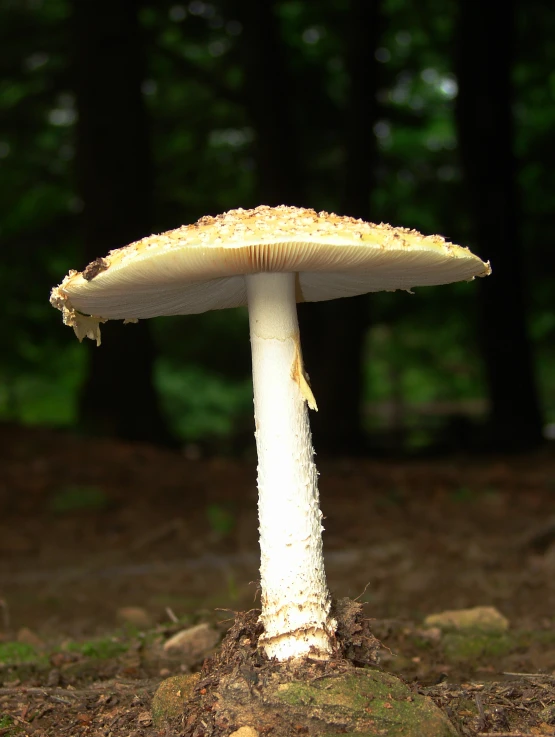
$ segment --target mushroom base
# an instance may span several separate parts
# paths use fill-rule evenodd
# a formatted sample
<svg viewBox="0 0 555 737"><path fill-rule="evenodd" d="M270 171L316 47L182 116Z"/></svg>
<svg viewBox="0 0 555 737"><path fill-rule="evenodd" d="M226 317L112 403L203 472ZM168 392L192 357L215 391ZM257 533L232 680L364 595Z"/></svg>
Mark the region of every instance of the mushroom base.
<svg viewBox="0 0 555 737"><path fill-rule="evenodd" d="M339 635L334 644L334 653L328 661L294 660L283 663L267 659L257 644L262 629L257 611L239 613L218 654L204 663L201 673L176 677L162 683L153 701L153 718L158 729L174 721L177 731L187 737L198 735L256 737L264 734L285 737L302 734L317 736L353 734L370 736L387 734L393 737L455 737L456 732L444 714L427 698L414 693L396 677L366 666L376 663L379 643L371 634L359 603L341 599L335 607Z"/></svg>

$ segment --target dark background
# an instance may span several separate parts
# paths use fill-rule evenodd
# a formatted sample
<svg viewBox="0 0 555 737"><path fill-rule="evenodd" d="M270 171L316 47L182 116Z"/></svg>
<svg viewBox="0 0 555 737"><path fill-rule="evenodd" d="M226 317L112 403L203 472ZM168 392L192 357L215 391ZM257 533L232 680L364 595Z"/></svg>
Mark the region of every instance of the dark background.
<svg viewBox="0 0 555 737"><path fill-rule="evenodd" d="M86 432L186 447L189 452L243 453L254 450L247 315L243 309L104 327L102 348L79 344L48 303L49 290L69 271L133 240L236 207L285 204L306 206L441 234L492 262L493 276L472 283L329 302L299 307L304 353L320 412L311 417L319 453L528 450L555 433L554 187L555 171L555 6L543 0L509 0L494 12L493 3L439 0L284 0L193 0L188 4L123 0L0 0L0 342L0 420L5 423L43 424Z"/></svg>

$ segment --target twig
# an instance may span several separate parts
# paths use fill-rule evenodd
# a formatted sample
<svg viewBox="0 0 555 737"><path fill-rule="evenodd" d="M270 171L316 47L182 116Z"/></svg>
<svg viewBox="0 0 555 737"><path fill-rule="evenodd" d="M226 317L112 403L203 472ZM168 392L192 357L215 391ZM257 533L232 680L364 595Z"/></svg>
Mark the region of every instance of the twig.
<svg viewBox="0 0 555 737"><path fill-rule="evenodd" d="M76 569L72 569L61 574L58 579L51 582L48 591L55 591L61 585L67 584L79 579L86 575L91 573L109 563L113 563L131 553L136 553L182 528L183 522L181 518L177 518L163 523L139 538L128 547L123 549L104 551L95 556L85 564Z"/></svg>
<svg viewBox="0 0 555 737"><path fill-rule="evenodd" d="M507 672L502 672L502 675L506 675L518 677L544 678L549 679L555 679L555 676L553 675L538 673L529 673Z"/></svg>
<svg viewBox="0 0 555 737"><path fill-rule="evenodd" d="M370 582L368 582L365 586L363 590L358 596L354 598L354 601L357 601L364 595L370 584Z"/></svg>
<svg viewBox="0 0 555 737"><path fill-rule="evenodd" d="M50 695L71 696L78 698L82 695L99 694L124 690L137 690L137 683L122 684L118 683L116 688L113 686L107 686L96 688L74 689L65 689L57 687L28 687L24 686L14 687L0 687L0 695L24 695L28 694L35 695Z"/></svg>
<svg viewBox="0 0 555 737"><path fill-rule="evenodd" d="M137 552L143 548L166 537L171 533L180 530L183 526L183 521L181 518L177 518L161 524L161 525L147 533L134 542L125 552Z"/></svg>
<svg viewBox="0 0 555 737"><path fill-rule="evenodd" d="M46 704L34 714L32 720L37 720L41 718L46 714L52 711L53 711L54 707L50 704Z"/></svg>
<svg viewBox="0 0 555 737"><path fill-rule="evenodd" d="M477 727L478 730L485 730L488 724L488 719L484 709L481 694L477 693L475 696L475 701L478 711L479 715L479 719Z"/></svg>
<svg viewBox="0 0 555 737"><path fill-rule="evenodd" d="M28 694L35 695L68 695L78 698L82 695L93 694L117 693L123 691L135 691L146 686L148 682L146 679L141 681L123 682L115 682L111 681L96 688L86 688L80 689L72 688L66 689L58 687L28 687L24 686L12 687L0 687L0 695L24 695Z"/></svg>
<svg viewBox="0 0 555 737"><path fill-rule="evenodd" d="M16 694L24 695L28 694L49 695L71 695L77 697L84 691L79 691L67 689L34 687L26 687L4 687L0 688L0 695L18 695Z"/></svg>
<svg viewBox="0 0 555 737"><path fill-rule="evenodd" d="M25 719L21 717L15 715L11 715L11 718L16 721L22 724L27 725L30 723Z"/></svg>
<svg viewBox="0 0 555 737"><path fill-rule="evenodd" d="M71 699L65 698L62 697L55 694L50 694L49 696L50 700L59 703L63 704L67 706L71 706L73 704L72 703Z"/></svg>
<svg viewBox="0 0 555 737"><path fill-rule="evenodd" d="M532 733L514 732L478 732L475 737L536 737Z"/></svg>
<svg viewBox="0 0 555 737"><path fill-rule="evenodd" d="M172 607L167 606L165 610L170 620L174 623L178 623L179 621L177 617L171 608Z"/></svg>
<svg viewBox="0 0 555 737"><path fill-rule="evenodd" d="M112 729L115 725L118 722L125 716L128 714L125 711L117 715L110 721L109 725L109 729Z"/></svg>

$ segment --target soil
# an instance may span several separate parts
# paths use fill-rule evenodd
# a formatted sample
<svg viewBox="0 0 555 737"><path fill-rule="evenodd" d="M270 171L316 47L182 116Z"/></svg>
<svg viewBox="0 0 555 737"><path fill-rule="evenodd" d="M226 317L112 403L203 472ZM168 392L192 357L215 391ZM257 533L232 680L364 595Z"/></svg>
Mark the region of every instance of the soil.
<svg viewBox="0 0 555 737"><path fill-rule="evenodd" d="M181 734L186 727L153 725L151 699L160 682L169 676L199 672L212 650L175 655L162 648L171 635L188 626L207 621L222 637L233 623L234 613L257 607L256 462L219 458L193 459L146 445L87 439L52 431L3 426L0 435L0 735L102 735L119 737ZM381 643L379 668L401 677L415 694L429 695L445 712L461 735L555 735L555 454L549 449L528 456L389 461L361 460L319 461L321 502L326 519L324 540L329 584L335 598L350 597L364 603L371 630ZM425 617L440 611L492 605L510 621L506 633L446 631L424 626ZM140 608L132 622L123 609ZM213 733L227 737L232 729Z"/></svg>

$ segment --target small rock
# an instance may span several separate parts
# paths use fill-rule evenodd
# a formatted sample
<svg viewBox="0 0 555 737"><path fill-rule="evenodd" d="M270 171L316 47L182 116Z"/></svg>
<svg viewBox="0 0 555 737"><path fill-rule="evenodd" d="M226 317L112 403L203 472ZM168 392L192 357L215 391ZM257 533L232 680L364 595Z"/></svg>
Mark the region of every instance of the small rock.
<svg viewBox="0 0 555 737"><path fill-rule="evenodd" d="M61 675L60 671L56 668L52 668L49 672L47 678L47 686L51 688L60 686L61 682Z"/></svg>
<svg viewBox="0 0 555 737"><path fill-rule="evenodd" d="M139 725L144 727L149 726L152 724L152 718L150 712L146 711L145 711L139 714L137 718Z"/></svg>
<svg viewBox="0 0 555 737"><path fill-rule="evenodd" d="M442 635L442 631L439 627L435 626L431 626L424 629L416 629L414 634L418 637L422 639L430 642L436 644L441 641Z"/></svg>
<svg viewBox="0 0 555 737"><path fill-rule="evenodd" d="M449 610L439 613L430 615L424 619L424 625L427 627L437 627L443 631L448 630L469 630L500 634L506 632L509 627L509 620L505 617L494 607L481 606L469 609L459 610Z"/></svg>
<svg viewBox="0 0 555 737"><path fill-rule="evenodd" d="M205 657L206 653L217 644L219 637L219 633L207 624L207 623L203 623L181 631L172 636L164 645L164 652L171 654L179 654L191 662Z"/></svg>
<svg viewBox="0 0 555 737"><path fill-rule="evenodd" d="M18 631L17 636L17 641L21 643L29 645L35 647L40 647L44 644L40 637L30 629L25 626Z"/></svg>
<svg viewBox="0 0 555 737"><path fill-rule="evenodd" d="M258 731L253 728L249 726L244 726L231 733L229 737L259 737Z"/></svg>
<svg viewBox="0 0 555 737"><path fill-rule="evenodd" d="M56 652L52 653L49 659L51 664L55 668L61 668L66 665L77 661L83 657L80 654L75 652Z"/></svg>
<svg viewBox="0 0 555 737"><path fill-rule="evenodd" d="M144 608L132 606L118 608L116 614L117 618L120 622L134 626L140 629L147 629L152 626L153 623L150 615Z"/></svg>

